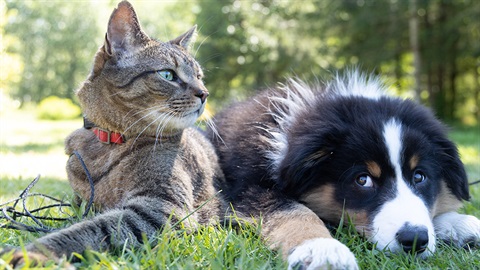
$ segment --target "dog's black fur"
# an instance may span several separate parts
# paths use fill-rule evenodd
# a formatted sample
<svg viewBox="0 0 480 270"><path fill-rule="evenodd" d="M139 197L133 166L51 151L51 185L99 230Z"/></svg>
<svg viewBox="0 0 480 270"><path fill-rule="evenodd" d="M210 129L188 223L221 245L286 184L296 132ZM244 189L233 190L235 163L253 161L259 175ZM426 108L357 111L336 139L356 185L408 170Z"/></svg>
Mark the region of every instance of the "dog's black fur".
<svg viewBox="0 0 480 270"><path fill-rule="evenodd" d="M337 79L336 83L311 87L293 80L281 89L266 90L247 100L230 106L215 117L219 137L211 131L211 139L216 147L228 185L223 188L235 211L246 216L264 217L266 224L275 224L269 216L286 215L304 205L311 208L311 202L305 201L309 194L317 192L315 201L327 202L314 212L321 220L336 224L341 220L343 210L349 213L362 213L364 217L360 228L371 230L373 220L384 205L398 196L397 192L395 167L389 155L389 146L384 137L384 128L391 121L401 127L401 176L414 195L422 201L432 216L455 210L455 206L440 209L438 205L461 202L469 199L467 177L456 147L448 138L445 126L435 118L431 111L415 102L377 93L374 97L361 93L362 89L350 89L352 80L367 88L379 85L378 81L372 82L366 77L354 72L342 79ZM365 174L372 178L375 185L370 189L355 182ZM298 237L293 235L273 236L277 224L265 228L267 238ZM370 171L376 167L380 173L374 177ZM297 247L288 245L289 253ZM329 194L322 191L322 187L328 188ZM373 161L374 167L366 166Z"/></svg>

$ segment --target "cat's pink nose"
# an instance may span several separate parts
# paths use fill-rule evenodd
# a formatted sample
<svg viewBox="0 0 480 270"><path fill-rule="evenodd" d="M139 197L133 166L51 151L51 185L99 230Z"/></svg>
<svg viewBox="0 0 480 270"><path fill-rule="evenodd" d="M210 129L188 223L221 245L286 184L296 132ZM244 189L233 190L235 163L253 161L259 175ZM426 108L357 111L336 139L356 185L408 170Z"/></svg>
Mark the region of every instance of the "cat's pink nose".
<svg viewBox="0 0 480 270"><path fill-rule="evenodd" d="M209 95L208 91L200 90L195 94L195 96L200 98L202 103L204 103Z"/></svg>

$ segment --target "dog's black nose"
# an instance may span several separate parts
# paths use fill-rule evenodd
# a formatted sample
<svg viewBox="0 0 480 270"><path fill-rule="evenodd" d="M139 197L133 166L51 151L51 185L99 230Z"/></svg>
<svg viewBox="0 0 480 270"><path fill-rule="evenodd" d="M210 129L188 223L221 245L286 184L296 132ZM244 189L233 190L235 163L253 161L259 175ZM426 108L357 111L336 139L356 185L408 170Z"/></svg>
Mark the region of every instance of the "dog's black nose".
<svg viewBox="0 0 480 270"><path fill-rule="evenodd" d="M421 253L425 251L428 245L429 240L428 231L427 227L421 226L417 226L405 225L397 232L396 237L397 240L402 247L405 252L410 253Z"/></svg>

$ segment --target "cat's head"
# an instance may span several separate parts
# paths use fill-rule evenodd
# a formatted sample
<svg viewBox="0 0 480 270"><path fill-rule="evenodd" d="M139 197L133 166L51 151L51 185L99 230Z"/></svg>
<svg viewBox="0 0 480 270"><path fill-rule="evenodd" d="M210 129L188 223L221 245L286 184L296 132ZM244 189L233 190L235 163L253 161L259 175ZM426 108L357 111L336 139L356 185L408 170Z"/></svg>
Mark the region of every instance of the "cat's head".
<svg viewBox="0 0 480 270"><path fill-rule="evenodd" d="M203 111L208 93L202 81L203 73L200 66L188 52L189 47L196 35L196 26L177 38L167 42L161 42L146 35L141 28L133 7L126 1L122 1L113 12L109 21L104 45L100 47L95 57L93 68L88 78L77 92L85 116L99 127L122 133L128 136L166 136L176 133L193 124Z"/></svg>

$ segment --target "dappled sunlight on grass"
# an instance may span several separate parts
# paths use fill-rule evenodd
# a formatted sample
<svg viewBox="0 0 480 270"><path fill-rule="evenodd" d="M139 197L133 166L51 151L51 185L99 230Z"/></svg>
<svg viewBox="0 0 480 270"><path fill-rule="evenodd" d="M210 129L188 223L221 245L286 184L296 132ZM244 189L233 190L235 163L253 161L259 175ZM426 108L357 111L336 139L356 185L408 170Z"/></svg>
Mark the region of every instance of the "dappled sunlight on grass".
<svg viewBox="0 0 480 270"><path fill-rule="evenodd" d="M0 163L2 166L0 169L0 178L9 177L14 177L30 178L32 179L39 174L46 178L50 178L52 177L65 180L66 182L67 177L65 169L66 162L68 157L64 154L60 153L40 154L27 152L23 154L8 153L6 154L2 153L0 156Z"/></svg>
<svg viewBox="0 0 480 270"><path fill-rule="evenodd" d="M34 110L14 110L2 111L0 117L0 204L17 198L39 173L42 177L28 193L42 193L69 202L72 197L73 192L68 183L65 169L65 165L68 157L64 154L63 142L65 137L75 129L81 126L81 120L67 121L37 121ZM21 239L25 242L29 242L39 236L35 233L20 232L12 230L2 230L2 236L9 244L18 245ZM41 197L33 197L26 200L27 208L31 210L50 203ZM65 215L54 208L38 214L49 216L62 217ZM54 227L62 226L63 223L43 221L43 224ZM30 225L36 225L30 220L21 218L17 220ZM17 206L21 210L21 202Z"/></svg>
<svg viewBox="0 0 480 270"><path fill-rule="evenodd" d="M41 177L35 186L31 189L30 193L35 192L40 192L46 190L48 190L49 195L60 198L72 196L73 192L69 185L68 181L66 179L62 179L50 177ZM0 176L0 185L3 189L0 189L0 202L6 201L6 200L18 197L23 190L32 182L34 178Z"/></svg>
<svg viewBox="0 0 480 270"><path fill-rule="evenodd" d="M14 110L7 112L3 112L0 116L0 184L2 187L0 194L3 197L9 193L13 195L18 195L17 192L22 190L39 174L42 176L37 188L50 191L54 191L59 187L63 187L60 189L70 190L65 169L66 162L68 158L65 154L63 143L66 136L76 129L82 126L82 121L79 119L68 121L43 121L37 120L33 110Z"/></svg>
<svg viewBox="0 0 480 270"><path fill-rule="evenodd" d="M480 127L479 125L468 128L454 128L450 134L451 139L457 143L457 144L462 161L465 165L469 182L480 180ZM469 186L471 200L465 203L462 209L463 212L480 217L480 184L478 184Z"/></svg>
<svg viewBox="0 0 480 270"><path fill-rule="evenodd" d="M480 178L480 145L476 147L470 146L464 146L460 145L459 148L460 155L463 163L464 163L467 168L468 175L470 181L479 180Z"/></svg>

